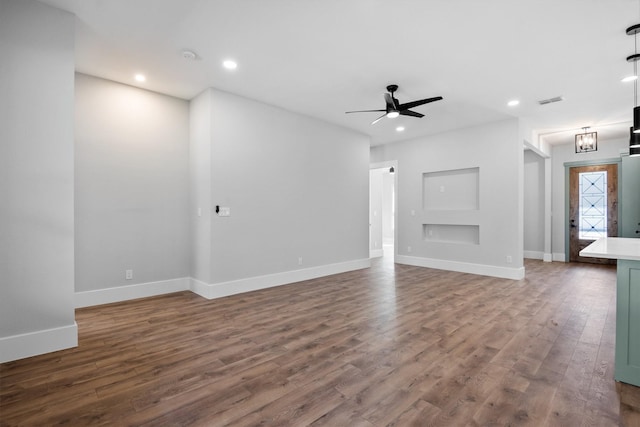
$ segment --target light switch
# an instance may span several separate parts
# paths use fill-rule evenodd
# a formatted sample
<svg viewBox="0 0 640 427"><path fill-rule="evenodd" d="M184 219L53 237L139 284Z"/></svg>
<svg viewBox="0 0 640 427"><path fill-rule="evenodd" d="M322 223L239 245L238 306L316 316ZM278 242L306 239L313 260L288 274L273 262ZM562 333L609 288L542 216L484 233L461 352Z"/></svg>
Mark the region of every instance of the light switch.
<svg viewBox="0 0 640 427"><path fill-rule="evenodd" d="M222 205L219 209L218 216L222 217L226 217L230 216L230 207L222 207Z"/></svg>

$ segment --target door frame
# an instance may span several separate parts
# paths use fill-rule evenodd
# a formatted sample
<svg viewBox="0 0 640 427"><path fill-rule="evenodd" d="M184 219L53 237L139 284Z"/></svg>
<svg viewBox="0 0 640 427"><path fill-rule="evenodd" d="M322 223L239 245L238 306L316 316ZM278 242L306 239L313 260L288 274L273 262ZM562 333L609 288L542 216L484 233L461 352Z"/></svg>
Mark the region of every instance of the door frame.
<svg viewBox="0 0 640 427"><path fill-rule="evenodd" d="M564 220L563 224L565 247L565 262L570 262L570 231L568 225L570 220L569 216L570 204L570 168L574 167L589 166L596 166L608 164L617 164L618 170L618 184L617 188L618 206L618 210L617 214L619 227L617 232L620 233L621 215L621 209L620 205L621 195L620 175L621 162L622 160L620 156L616 158L612 158L580 161L566 162L563 164L565 168L564 197L565 195L564 206Z"/></svg>
<svg viewBox="0 0 640 427"><path fill-rule="evenodd" d="M393 255L394 263L397 256L398 246L398 172L398 160L391 160L382 162L370 163L369 170L387 168L393 167L395 172L394 173L394 202L396 209L396 213L394 216L394 251ZM368 246L370 250L371 245L370 236L369 232L369 237ZM371 205L369 201L369 210Z"/></svg>

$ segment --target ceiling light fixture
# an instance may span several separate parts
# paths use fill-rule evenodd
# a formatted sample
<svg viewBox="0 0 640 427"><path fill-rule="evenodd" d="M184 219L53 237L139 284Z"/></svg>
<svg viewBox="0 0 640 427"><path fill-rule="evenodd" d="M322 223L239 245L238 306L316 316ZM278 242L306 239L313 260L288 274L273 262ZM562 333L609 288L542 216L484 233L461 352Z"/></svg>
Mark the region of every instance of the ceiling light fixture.
<svg viewBox="0 0 640 427"><path fill-rule="evenodd" d="M520 101L518 100L512 100L507 103L508 106L513 107L519 105Z"/></svg>
<svg viewBox="0 0 640 427"><path fill-rule="evenodd" d="M575 134L575 152L578 153L594 151L597 151L597 132L586 132L590 127L583 127L584 132L581 134Z"/></svg>
<svg viewBox="0 0 640 427"><path fill-rule="evenodd" d="M146 77L142 74L136 74L134 77L136 81L141 82L142 82L146 81Z"/></svg>
<svg viewBox="0 0 640 427"><path fill-rule="evenodd" d="M398 126L397 128L396 126L396 131L399 132L403 132L405 129L405 127L403 126Z"/></svg>
<svg viewBox="0 0 640 427"><path fill-rule="evenodd" d="M238 64L233 60L226 60L223 62L223 66L227 69L230 70L234 70L237 68Z"/></svg>
<svg viewBox="0 0 640 427"><path fill-rule="evenodd" d="M396 118L400 115L399 111L395 110L391 110L393 111L390 111L385 115L389 118Z"/></svg>
<svg viewBox="0 0 640 427"><path fill-rule="evenodd" d="M185 50L182 50L181 54L184 59L194 61L198 59L198 55L193 51L187 49L183 49Z"/></svg>
<svg viewBox="0 0 640 427"><path fill-rule="evenodd" d="M633 62L634 70L633 75L636 76L638 75L637 68L637 62L640 58L640 54L638 54L637 49L637 35L640 30L640 24L636 24L626 29L626 34L634 36L634 53L626 58L628 62ZM640 134L640 108L637 102L637 94L638 82L636 78L634 81L634 98L633 121L633 133Z"/></svg>
<svg viewBox="0 0 640 427"><path fill-rule="evenodd" d="M640 134L634 133L633 131L633 127L630 127L629 153L630 157L636 157L640 156Z"/></svg>

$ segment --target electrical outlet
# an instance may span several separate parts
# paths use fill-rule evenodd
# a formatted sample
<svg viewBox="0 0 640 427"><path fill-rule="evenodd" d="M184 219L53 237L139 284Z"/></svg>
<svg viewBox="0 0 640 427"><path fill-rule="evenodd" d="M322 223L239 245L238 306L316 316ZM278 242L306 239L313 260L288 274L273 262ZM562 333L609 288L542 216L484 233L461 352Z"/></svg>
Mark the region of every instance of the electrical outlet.
<svg viewBox="0 0 640 427"><path fill-rule="evenodd" d="M128 268L125 272L125 279L128 280L132 280L133 278L133 270L129 269Z"/></svg>
<svg viewBox="0 0 640 427"><path fill-rule="evenodd" d="M223 217L229 217L230 215L230 207L224 207L220 206L219 209L218 216Z"/></svg>
<svg viewBox="0 0 640 427"><path fill-rule="evenodd" d="M407 248L407 252L410 253L411 253L412 249L411 246L408 246Z"/></svg>
<svg viewBox="0 0 640 427"><path fill-rule="evenodd" d="M302 265L303 263L303 257L298 257L298 265Z"/></svg>
<svg viewBox="0 0 640 427"><path fill-rule="evenodd" d="M512 263L512 256L508 255L507 257L506 255L506 262L508 263Z"/></svg>

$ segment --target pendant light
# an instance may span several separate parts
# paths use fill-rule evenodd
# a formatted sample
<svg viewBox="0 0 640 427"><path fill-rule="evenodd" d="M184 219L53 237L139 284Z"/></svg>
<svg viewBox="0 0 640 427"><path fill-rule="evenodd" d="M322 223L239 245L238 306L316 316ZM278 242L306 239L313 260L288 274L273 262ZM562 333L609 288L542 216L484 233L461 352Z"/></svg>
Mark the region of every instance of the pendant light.
<svg viewBox="0 0 640 427"><path fill-rule="evenodd" d="M590 127L583 127L583 134L575 134L575 152L578 153L594 151L597 151L597 132L586 132Z"/></svg>
<svg viewBox="0 0 640 427"><path fill-rule="evenodd" d="M633 131L633 127L630 127L630 132L629 130L630 135L629 148L629 156L632 157L636 157L640 156L640 134L634 133Z"/></svg>
<svg viewBox="0 0 640 427"><path fill-rule="evenodd" d="M634 70L634 75L637 76L637 61L640 60L640 55L637 51L637 35L640 30L640 24L636 24L626 29L626 34L634 36L634 54L627 57L627 62L633 62ZM633 121L633 133L638 134L640 133L640 107L637 102L637 88L638 84L636 79L634 82L634 98Z"/></svg>

